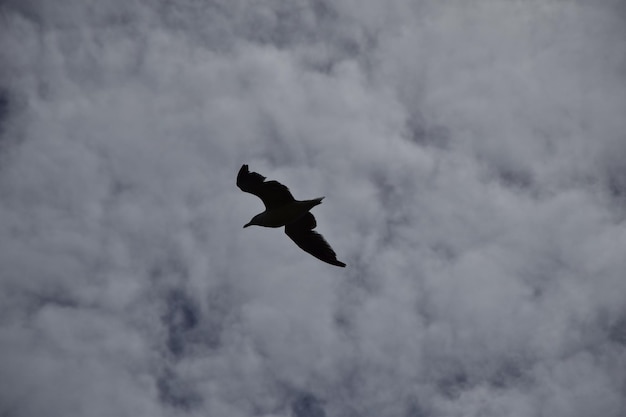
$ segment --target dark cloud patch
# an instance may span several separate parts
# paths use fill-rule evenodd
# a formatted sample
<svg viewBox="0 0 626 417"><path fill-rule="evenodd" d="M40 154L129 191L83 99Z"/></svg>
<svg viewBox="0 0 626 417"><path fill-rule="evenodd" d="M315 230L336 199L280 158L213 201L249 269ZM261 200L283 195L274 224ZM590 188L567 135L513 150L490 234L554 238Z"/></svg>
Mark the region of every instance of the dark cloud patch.
<svg viewBox="0 0 626 417"><path fill-rule="evenodd" d="M199 324L200 320L200 313L196 304L193 300L181 290L175 289L166 294L166 311L163 317L163 320L167 330L167 349L176 359L184 356L189 336Z"/></svg>
<svg viewBox="0 0 626 417"><path fill-rule="evenodd" d="M164 297L165 309L162 320L166 330L166 348L175 361L201 354L215 354L222 345L222 339L225 331L239 320L238 314L239 306L233 290L226 285L221 285L213 289L201 300L195 295L189 294L189 288L183 286L169 290Z"/></svg>
<svg viewBox="0 0 626 417"><path fill-rule="evenodd" d="M5 89L0 87L0 137L4 132L6 123L9 113L9 92Z"/></svg>
<svg viewBox="0 0 626 417"><path fill-rule="evenodd" d="M499 181L503 186L514 189L521 190L526 190L531 189L534 183L533 178L531 173L520 170L512 170L504 168L497 171L497 177Z"/></svg>
<svg viewBox="0 0 626 417"><path fill-rule="evenodd" d="M479 388L503 392L510 390L525 389L533 383L530 374L533 368L533 362L522 358L492 357L485 361L475 362L465 358L459 358L458 362L446 364L442 363L436 373L440 375L436 379L439 394L450 400L455 401L462 397L466 393Z"/></svg>
<svg viewBox="0 0 626 417"><path fill-rule="evenodd" d="M407 139L412 142L421 146L432 147L442 149L448 149L451 144L452 140L450 133L445 126L430 126L425 117L417 114L411 114L407 121Z"/></svg>
<svg viewBox="0 0 626 417"><path fill-rule="evenodd" d="M11 123L10 117L13 110L11 110L17 106L17 101L14 95L13 96L8 88L0 87L0 171L4 168L7 163L7 159L5 158L10 150L14 148L16 143L18 143L18 139L15 135L11 133L9 124Z"/></svg>
<svg viewBox="0 0 626 417"><path fill-rule="evenodd" d="M437 387L440 393L445 397L451 399L457 398L466 390L471 386L470 378L466 372L460 369L459 369L454 372L446 372L445 376L437 381Z"/></svg>
<svg viewBox="0 0 626 417"><path fill-rule="evenodd" d="M528 384L527 373L532 368L532 362L519 359L506 359L501 361L502 363L496 367L488 379L490 385L496 389L505 390L517 388Z"/></svg>
<svg viewBox="0 0 626 417"><path fill-rule="evenodd" d="M610 194L617 202L626 205L626 164L621 166L616 166L608 170L607 179L607 187Z"/></svg>
<svg viewBox="0 0 626 417"><path fill-rule="evenodd" d="M327 415L324 409L323 404L317 397L310 393L302 393L293 400L291 404L291 411L294 417L326 417Z"/></svg>
<svg viewBox="0 0 626 417"><path fill-rule="evenodd" d="M51 306L61 308L77 309L75 310L80 312L79 307L81 307L79 300L59 289L58 291L45 294L31 294L33 302L33 310L37 310L43 308Z"/></svg>
<svg viewBox="0 0 626 417"><path fill-rule="evenodd" d="M431 415L420 403L417 399L411 399L407 401L404 417L427 417Z"/></svg>
<svg viewBox="0 0 626 417"><path fill-rule="evenodd" d="M320 38L324 33L323 29L334 31L336 27L332 24L336 19L336 14L329 3L322 1L312 1L304 0L288 3L270 0L254 4L247 4L237 1L232 2L186 0L175 3L163 2L162 10L165 23L179 29L185 28L188 36L198 36L210 46L217 49L227 46L234 46L234 42L244 40L255 43L270 44L280 48L286 48L293 45L314 42ZM194 29L189 31L190 25Z"/></svg>
<svg viewBox="0 0 626 417"><path fill-rule="evenodd" d="M615 321L609 328L609 340L620 345L624 348L626 348L626 315Z"/></svg>
<svg viewBox="0 0 626 417"><path fill-rule="evenodd" d="M104 27L112 24L114 25L130 23L136 11L136 4L132 4L127 2L112 1L107 4L101 4L95 5L73 0L67 0L62 4L52 7L46 4L42 4L36 0L5 0L0 6L12 13L17 13L21 16L38 24L45 28L51 28L55 27L60 28L69 29L75 26L76 19L82 18L89 23Z"/></svg>

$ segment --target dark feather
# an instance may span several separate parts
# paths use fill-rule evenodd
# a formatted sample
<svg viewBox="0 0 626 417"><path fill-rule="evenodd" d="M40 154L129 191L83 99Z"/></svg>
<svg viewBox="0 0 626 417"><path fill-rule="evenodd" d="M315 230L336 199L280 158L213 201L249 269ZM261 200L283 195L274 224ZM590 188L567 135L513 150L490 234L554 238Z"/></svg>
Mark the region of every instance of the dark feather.
<svg viewBox="0 0 626 417"><path fill-rule="evenodd" d="M249 172L248 165L243 164L239 172L237 178L237 186L243 191L256 195L261 199L268 210L294 201L294 198L286 186L276 181L265 181L265 177L255 172Z"/></svg>
<svg viewBox="0 0 626 417"><path fill-rule="evenodd" d="M346 264L337 260L335 252L320 234L312 230L316 225L315 217L309 212L296 221L285 226L285 233L303 250L317 258L327 263L345 268Z"/></svg>

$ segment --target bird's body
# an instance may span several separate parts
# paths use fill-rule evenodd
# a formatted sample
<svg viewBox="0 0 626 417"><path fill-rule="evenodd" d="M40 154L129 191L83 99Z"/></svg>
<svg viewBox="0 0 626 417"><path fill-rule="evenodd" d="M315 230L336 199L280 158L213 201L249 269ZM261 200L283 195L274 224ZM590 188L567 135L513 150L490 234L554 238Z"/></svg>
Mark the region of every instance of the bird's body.
<svg viewBox="0 0 626 417"><path fill-rule="evenodd" d="M253 225L275 228L285 226L285 232L300 248L323 261L336 266L345 267L345 263L337 260L335 253L322 236L313 230L316 226L316 221L310 210L321 203L324 197L308 200L295 200L287 187L276 181L265 181L265 177L255 172L249 172L248 165L242 165L237 177L237 185L241 190L259 196L265 205L266 210L252 218L243 228Z"/></svg>
<svg viewBox="0 0 626 417"><path fill-rule="evenodd" d="M323 197L317 199L300 201L296 200L292 202L265 211L253 217L250 223L246 224L244 227L255 225L274 228L282 227L297 220L305 214L315 206L322 203Z"/></svg>

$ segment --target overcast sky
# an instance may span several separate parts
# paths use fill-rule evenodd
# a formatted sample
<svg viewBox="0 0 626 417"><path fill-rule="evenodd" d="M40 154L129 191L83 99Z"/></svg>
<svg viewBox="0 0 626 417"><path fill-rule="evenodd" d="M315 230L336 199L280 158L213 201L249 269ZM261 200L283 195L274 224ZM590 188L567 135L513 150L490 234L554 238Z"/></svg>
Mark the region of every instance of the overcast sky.
<svg viewBox="0 0 626 417"><path fill-rule="evenodd" d="M626 410L626 7L621 0L258 0L5 0L0 6L0 414L6 417L212 416L373 417L624 417ZM244 162L253 170L287 185L297 199L327 197L314 211L321 232L348 267L331 267L300 250L280 229L241 227L264 208L260 200L234 186L237 172Z"/></svg>

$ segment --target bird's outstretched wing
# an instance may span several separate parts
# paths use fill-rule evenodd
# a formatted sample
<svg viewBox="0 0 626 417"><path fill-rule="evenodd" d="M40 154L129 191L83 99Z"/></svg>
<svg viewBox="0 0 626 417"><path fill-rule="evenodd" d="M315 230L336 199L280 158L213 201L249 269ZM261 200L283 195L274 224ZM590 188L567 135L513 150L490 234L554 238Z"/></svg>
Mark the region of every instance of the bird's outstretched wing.
<svg viewBox="0 0 626 417"><path fill-rule="evenodd" d="M314 216L309 212L294 222L290 223L285 226L285 233L302 249L317 258L329 264L345 268L346 264L337 260L335 252L321 235L313 230L316 226L316 221Z"/></svg>
<svg viewBox="0 0 626 417"><path fill-rule="evenodd" d="M249 172L248 165L243 164L237 176L237 186L243 191L256 195L261 199L268 210L295 201L294 198L286 186L276 181L265 181L265 177L255 172Z"/></svg>

